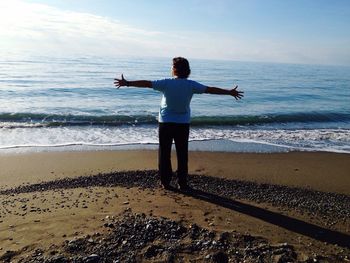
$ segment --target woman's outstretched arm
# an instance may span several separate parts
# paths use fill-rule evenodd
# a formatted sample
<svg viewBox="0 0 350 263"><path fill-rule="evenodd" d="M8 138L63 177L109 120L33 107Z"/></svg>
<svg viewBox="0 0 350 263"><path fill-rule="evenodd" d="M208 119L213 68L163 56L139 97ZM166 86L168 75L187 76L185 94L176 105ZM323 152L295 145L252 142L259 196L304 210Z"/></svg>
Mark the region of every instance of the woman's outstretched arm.
<svg viewBox="0 0 350 263"><path fill-rule="evenodd" d="M236 100L240 99L244 96L243 93L244 93L243 91L239 91L237 90L238 86L237 85L234 89L228 90L215 87L207 87L205 93L221 95L230 95L234 97L235 97Z"/></svg>
<svg viewBox="0 0 350 263"><path fill-rule="evenodd" d="M129 86L145 88L152 88L152 82L147 80L128 81L126 79L125 80L122 73L121 78L122 79L114 79L114 85L118 88L125 86L129 87Z"/></svg>

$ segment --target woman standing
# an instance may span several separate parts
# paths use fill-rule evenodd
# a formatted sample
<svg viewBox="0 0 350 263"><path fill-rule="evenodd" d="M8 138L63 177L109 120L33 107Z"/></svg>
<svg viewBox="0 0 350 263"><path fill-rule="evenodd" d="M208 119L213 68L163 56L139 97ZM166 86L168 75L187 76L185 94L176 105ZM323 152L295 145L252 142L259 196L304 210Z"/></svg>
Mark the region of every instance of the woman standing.
<svg viewBox="0 0 350 263"><path fill-rule="evenodd" d="M159 113L159 157L158 161L160 178L162 185L165 189L170 189L170 182L172 177L171 152L172 142L175 142L178 165L177 174L179 187L183 191L190 190L187 183L188 167L188 146L190 119L191 115L190 110L190 104L193 94L198 94L205 93L223 95L231 95L237 100L243 98L243 92L237 90L238 85L233 89L229 90L213 87L206 86L195 81L187 79L191 73L188 60L182 57L173 58L172 72L173 78L151 81L145 80L127 81L122 74L121 79L115 79L114 84L117 88L124 86L130 86L144 88L150 88L162 92L163 95L161 101Z"/></svg>

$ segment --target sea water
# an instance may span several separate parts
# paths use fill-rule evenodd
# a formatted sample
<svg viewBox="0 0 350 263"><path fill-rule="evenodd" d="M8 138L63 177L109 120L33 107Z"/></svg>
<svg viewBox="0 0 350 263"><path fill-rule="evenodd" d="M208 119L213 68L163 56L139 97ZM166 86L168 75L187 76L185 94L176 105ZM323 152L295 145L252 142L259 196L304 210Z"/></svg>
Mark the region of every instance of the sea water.
<svg viewBox="0 0 350 263"><path fill-rule="evenodd" d="M127 80L153 80L171 77L171 58L74 57L4 56L0 59L0 152L46 149L80 149L113 149L120 146L138 148L157 144L157 119L161 94L153 89L126 87L116 89L112 81L123 73ZM190 63L192 72L190 78L206 85L229 89L237 85L244 93L244 99L237 101L233 97L204 94L195 94L191 103L192 119L190 138L192 149L203 150L264 152L285 151L324 151L350 153L350 67L337 66L284 64L190 59Z"/></svg>

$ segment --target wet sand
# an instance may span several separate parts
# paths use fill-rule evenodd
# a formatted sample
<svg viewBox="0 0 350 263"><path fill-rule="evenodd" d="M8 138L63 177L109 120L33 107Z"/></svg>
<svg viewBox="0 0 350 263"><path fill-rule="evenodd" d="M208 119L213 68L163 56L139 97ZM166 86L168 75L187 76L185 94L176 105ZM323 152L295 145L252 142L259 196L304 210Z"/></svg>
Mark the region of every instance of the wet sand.
<svg viewBox="0 0 350 263"><path fill-rule="evenodd" d="M190 169L193 187L199 191L191 194L162 190L156 183L156 170L145 173L141 170L155 170L157 165L157 151L119 151L117 152L88 152L44 153L9 155L0 155L1 208L0 213L0 257L4 260L19 261L26 256L39 258L37 249L41 247L43 255L64 255L69 258L64 244L80 239L90 241L99 237L108 237L111 229L105 225L112 219L124 218L125 213L143 214L151 218L166 218L181 223L187 228L194 223L201 227L219 234L225 232L251 236L255 240L260 240L256 245L259 249L265 241L272 247L288 251L281 244L291 245L296 254L295 260L303 261L324 256L331 262L335 260L345 261L349 253L349 248L341 240L346 242L350 234L350 220L342 212L343 200L348 200L350 188L350 155L325 153L244 154L230 153L190 152ZM106 185L96 185L96 176L100 173L113 173L112 178L117 176L120 171L132 171L122 183L113 184L105 180ZM308 199L319 200L316 204L310 203L310 207L328 203L327 199L335 201L331 208L340 205L339 210L324 212L297 204ZM198 259L215 259L209 247L208 254L195 253ZM152 180L143 182L139 185L133 181L136 176L147 177L151 175ZM146 259L150 262L159 260L163 254ZM293 193L304 198L292 203ZM264 189L275 198L264 199ZM322 239L323 234L317 235L317 231L327 233L331 238ZM185 253L178 253L175 257L188 259ZM30 188L27 192L17 190L26 185ZM89 186L79 188L79 183L83 186L86 181L92 181ZM241 250L242 256L247 256L249 251ZM63 180L52 184L44 184L54 180ZM279 201L280 196L284 196L285 203ZM31 187L39 182L39 188ZM316 192L330 192L330 195ZM150 248L150 243L142 252ZM78 185L73 187L75 181ZM295 224L296 228L289 226Z"/></svg>

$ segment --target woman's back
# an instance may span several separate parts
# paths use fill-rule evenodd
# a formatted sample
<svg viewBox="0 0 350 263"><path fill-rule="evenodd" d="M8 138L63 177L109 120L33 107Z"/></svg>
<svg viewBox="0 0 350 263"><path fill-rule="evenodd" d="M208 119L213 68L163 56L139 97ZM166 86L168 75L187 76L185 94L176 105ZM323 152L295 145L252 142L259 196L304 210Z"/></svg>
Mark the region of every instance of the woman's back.
<svg viewBox="0 0 350 263"><path fill-rule="evenodd" d="M182 78L173 78L171 79L166 79L154 81L153 80L152 85L153 89L157 90L163 93L160 108L159 117L159 121L161 122L190 123L190 104L192 97L194 93L204 93L207 87L195 81Z"/></svg>

